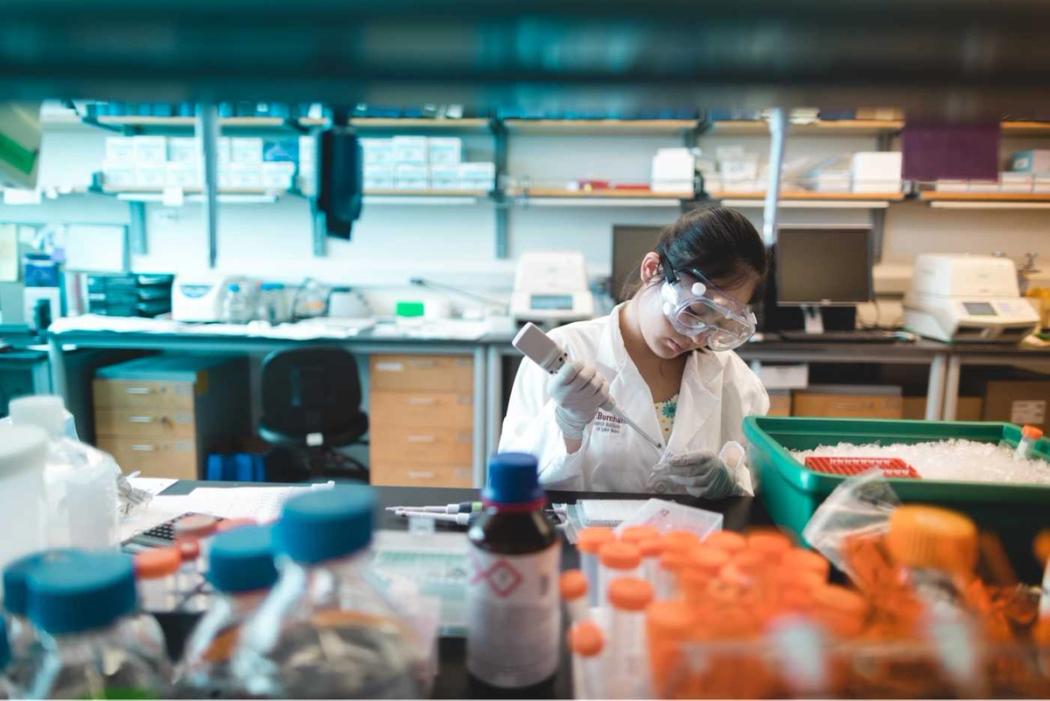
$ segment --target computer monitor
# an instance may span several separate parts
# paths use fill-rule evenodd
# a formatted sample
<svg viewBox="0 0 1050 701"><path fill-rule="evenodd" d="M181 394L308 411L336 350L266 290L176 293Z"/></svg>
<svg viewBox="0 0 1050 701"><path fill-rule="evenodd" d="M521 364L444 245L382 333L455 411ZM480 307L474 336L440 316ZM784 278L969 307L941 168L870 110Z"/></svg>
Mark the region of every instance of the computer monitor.
<svg viewBox="0 0 1050 701"><path fill-rule="evenodd" d="M645 226L614 225L612 241L612 269L610 294L618 303L623 301L623 288L639 269L640 263L645 254L655 249L663 229L661 227Z"/></svg>
<svg viewBox="0 0 1050 701"><path fill-rule="evenodd" d="M871 228L851 228L783 227L778 230L776 249L776 276L777 302L781 305L803 306L807 331L821 332L819 306L853 305L871 300L873 292L872 273L873 254Z"/></svg>

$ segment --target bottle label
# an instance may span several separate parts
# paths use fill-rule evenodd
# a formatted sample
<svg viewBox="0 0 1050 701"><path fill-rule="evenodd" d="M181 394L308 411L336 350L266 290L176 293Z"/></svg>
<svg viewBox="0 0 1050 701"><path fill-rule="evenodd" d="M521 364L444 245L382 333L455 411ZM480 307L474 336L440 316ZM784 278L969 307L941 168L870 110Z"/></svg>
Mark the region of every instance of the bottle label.
<svg viewBox="0 0 1050 701"><path fill-rule="evenodd" d="M553 675L558 666L561 628L558 583L561 548L558 542L543 551L527 555L503 555L472 548L468 603L467 669L470 673L485 683L501 688L518 688L540 683Z"/></svg>

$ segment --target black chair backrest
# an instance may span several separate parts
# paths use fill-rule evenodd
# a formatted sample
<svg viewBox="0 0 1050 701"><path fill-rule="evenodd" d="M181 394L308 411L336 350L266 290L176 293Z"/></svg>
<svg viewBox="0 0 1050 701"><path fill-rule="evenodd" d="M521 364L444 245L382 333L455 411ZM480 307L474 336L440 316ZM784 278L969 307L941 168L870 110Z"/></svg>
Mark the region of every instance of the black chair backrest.
<svg viewBox="0 0 1050 701"><path fill-rule="evenodd" d="M261 375L262 425L280 433L303 436L318 432L326 434L340 432L360 421L362 395L357 364L353 356L343 349L334 347L312 347L273 352L263 362Z"/></svg>

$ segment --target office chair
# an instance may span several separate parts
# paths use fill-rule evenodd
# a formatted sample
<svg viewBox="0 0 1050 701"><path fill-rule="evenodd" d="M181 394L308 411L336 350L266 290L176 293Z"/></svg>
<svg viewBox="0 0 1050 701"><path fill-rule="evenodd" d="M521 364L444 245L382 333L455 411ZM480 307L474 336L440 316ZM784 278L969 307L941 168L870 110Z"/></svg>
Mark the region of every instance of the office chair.
<svg viewBox="0 0 1050 701"><path fill-rule="evenodd" d="M368 481L368 469L358 461L334 449L361 443L369 427L368 415L361 410L362 394L356 361L348 351L333 347L310 347L273 352L264 359L261 370L261 393L262 413L258 433L263 440L289 453L287 467L293 476L305 474L306 478L336 477ZM281 460L273 460L276 469L280 470Z"/></svg>

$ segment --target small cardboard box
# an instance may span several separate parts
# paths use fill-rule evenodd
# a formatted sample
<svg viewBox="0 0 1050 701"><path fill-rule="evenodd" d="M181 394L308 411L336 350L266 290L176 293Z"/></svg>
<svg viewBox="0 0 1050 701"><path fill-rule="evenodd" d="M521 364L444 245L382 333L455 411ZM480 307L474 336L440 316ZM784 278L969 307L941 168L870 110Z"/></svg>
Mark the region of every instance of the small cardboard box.
<svg viewBox="0 0 1050 701"><path fill-rule="evenodd" d="M987 387L984 405L984 419L990 421L1003 421L1021 425L1027 424L1046 428L1048 409L1050 405L1050 381L1026 380L989 381Z"/></svg>
<svg viewBox="0 0 1050 701"><path fill-rule="evenodd" d="M981 397L959 397L956 410L956 421L981 421L984 401ZM903 413L902 418L908 420L925 420L927 401L925 397L903 397Z"/></svg>
<svg viewBox="0 0 1050 701"><path fill-rule="evenodd" d="M812 386L805 390L796 390L793 394L793 416L901 419L904 412L900 386L869 386L823 385Z"/></svg>

